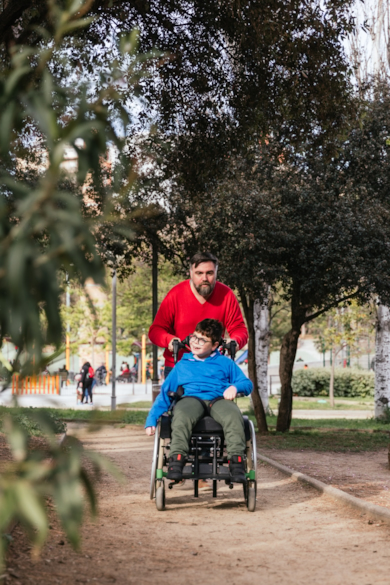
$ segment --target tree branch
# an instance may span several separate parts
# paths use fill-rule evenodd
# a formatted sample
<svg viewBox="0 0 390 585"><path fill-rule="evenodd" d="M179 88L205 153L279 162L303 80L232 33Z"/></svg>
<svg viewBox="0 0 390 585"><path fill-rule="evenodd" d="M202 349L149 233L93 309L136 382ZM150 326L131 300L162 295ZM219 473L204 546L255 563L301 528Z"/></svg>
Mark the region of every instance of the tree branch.
<svg viewBox="0 0 390 585"><path fill-rule="evenodd" d="M305 318L304 324L316 318L326 312L332 308L337 306L341 303L352 298L356 297L359 291L355 291L355 292L342 298L335 301L324 308L309 316Z"/></svg>

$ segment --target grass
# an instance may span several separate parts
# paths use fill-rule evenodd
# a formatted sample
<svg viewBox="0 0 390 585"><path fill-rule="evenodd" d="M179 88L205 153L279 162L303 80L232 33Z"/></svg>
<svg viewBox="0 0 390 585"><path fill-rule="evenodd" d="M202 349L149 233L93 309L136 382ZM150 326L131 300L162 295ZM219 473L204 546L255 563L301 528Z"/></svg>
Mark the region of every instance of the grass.
<svg viewBox="0 0 390 585"><path fill-rule="evenodd" d="M276 426L276 416L269 416L267 420L271 430L267 436L258 436L258 447L282 450L311 450L329 452L352 452L373 451L389 447L390 421L385 423L370 419L357 420L349 419L319 419L315 420L293 419L290 433L278 433L274 430ZM147 415L147 411L127 410L121 408L115 411L84 410L41 408L36 410L49 412L57 418L66 421L82 421L99 424L118 424L121 428L127 424L144 425ZM5 413L9 412L27 418L32 408L16 408L0 407L0 422ZM257 424L251 411L245 413Z"/></svg>
<svg viewBox="0 0 390 585"><path fill-rule="evenodd" d="M335 398L335 408L330 407L329 399L325 397L308 398L298 397L294 397L293 402L293 409L298 410L374 410L374 402L373 398ZM242 410L246 410L250 408L250 401L249 397L237 399L237 404ZM269 404L272 411L278 411L279 398L275 397L269 398Z"/></svg>
<svg viewBox="0 0 390 585"><path fill-rule="evenodd" d="M294 397L293 406L294 410L374 410L374 403L373 398L335 398L335 408L330 407L329 399L322 397L310 398ZM243 410L250 409L250 400L248 396L244 398L239 398L237 401L238 406ZM274 411L277 411L279 399L276 396L269 399L270 408Z"/></svg>
<svg viewBox="0 0 390 585"><path fill-rule="evenodd" d="M268 436L259 436L257 444L258 448L267 448L279 450L291 450L302 451L311 450L325 452L352 452L375 451L389 447L389 433L375 430L371 433L363 432L356 430L331 430L326 432L319 430L308 431L296 429L286 433L277 433L272 430Z"/></svg>
<svg viewBox="0 0 390 585"><path fill-rule="evenodd" d="M298 429L303 427L334 429L343 429L366 430L375 431L373 430L390 431L390 425L379 421L373 418L361 419L305 419L293 418L291 428L294 429ZM276 426L277 416L269 416L267 419L269 426Z"/></svg>
<svg viewBox="0 0 390 585"><path fill-rule="evenodd" d="M145 411L132 411L121 409L114 411L89 410L85 409L83 410L48 408L37 408L36 411L41 411L50 412L58 418L67 422L76 421L82 421L96 423L106 423L133 424L144 425L148 413ZM31 407L13 407L11 408L0 406L0 418L7 412L22 415L27 415L31 411Z"/></svg>
<svg viewBox="0 0 390 585"><path fill-rule="evenodd" d="M141 401L129 403L125 403L117 405L118 410L119 409L123 408L132 409L146 408L150 409L152 405L152 401L151 400L149 401Z"/></svg>
<svg viewBox="0 0 390 585"><path fill-rule="evenodd" d="M259 434L256 445L260 448L267 448L281 450L294 450L301 451L310 450L328 452L353 452L376 451L380 449L389 447L390 437L390 422L385 423L377 421L373 418L360 420L348 419L319 419L315 420L299 419L293 419L290 431L286 433L280 433L275 431L277 416L268 416L267 420L270 430L269 434L265 436ZM257 426L253 413L249 411L245 413Z"/></svg>

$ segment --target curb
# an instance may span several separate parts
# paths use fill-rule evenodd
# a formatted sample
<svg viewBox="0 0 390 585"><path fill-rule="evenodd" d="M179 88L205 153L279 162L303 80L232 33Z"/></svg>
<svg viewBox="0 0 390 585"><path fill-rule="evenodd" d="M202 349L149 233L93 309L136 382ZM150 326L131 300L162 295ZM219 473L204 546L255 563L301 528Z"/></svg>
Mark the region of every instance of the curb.
<svg viewBox="0 0 390 585"><path fill-rule="evenodd" d="M337 488L335 488L309 476L293 470L284 465L277 462L257 452L258 459L272 466L280 471L296 480L310 485L322 493L327 495L351 507L367 514L369 518L382 521L390 525L390 509L367 502L349 494Z"/></svg>

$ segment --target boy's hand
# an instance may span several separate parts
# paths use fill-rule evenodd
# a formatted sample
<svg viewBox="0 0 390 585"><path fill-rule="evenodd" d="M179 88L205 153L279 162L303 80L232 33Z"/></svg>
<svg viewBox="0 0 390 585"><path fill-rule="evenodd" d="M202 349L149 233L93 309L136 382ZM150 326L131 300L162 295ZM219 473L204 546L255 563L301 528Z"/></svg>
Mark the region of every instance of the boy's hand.
<svg viewBox="0 0 390 585"><path fill-rule="evenodd" d="M234 386L230 386L224 391L223 395L226 400L234 400L237 394L237 388Z"/></svg>
<svg viewBox="0 0 390 585"><path fill-rule="evenodd" d="M155 427L153 426L151 427L147 427L145 430L146 434L149 436L151 436L155 434Z"/></svg>

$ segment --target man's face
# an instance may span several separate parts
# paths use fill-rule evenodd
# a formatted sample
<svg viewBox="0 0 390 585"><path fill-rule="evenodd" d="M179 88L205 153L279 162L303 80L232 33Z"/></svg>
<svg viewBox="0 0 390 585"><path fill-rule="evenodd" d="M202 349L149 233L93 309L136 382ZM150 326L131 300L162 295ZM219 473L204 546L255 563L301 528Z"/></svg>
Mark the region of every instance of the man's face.
<svg viewBox="0 0 390 585"><path fill-rule="evenodd" d="M196 267L192 264L190 271L190 277L193 284L196 290L202 297L206 298L210 296L215 286L217 275L217 268L213 262L211 261L201 263Z"/></svg>
<svg viewBox="0 0 390 585"><path fill-rule="evenodd" d="M196 331L190 336L190 348L192 353L200 358L205 358L209 356L218 346L218 342L213 343L210 337Z"/></svg>

